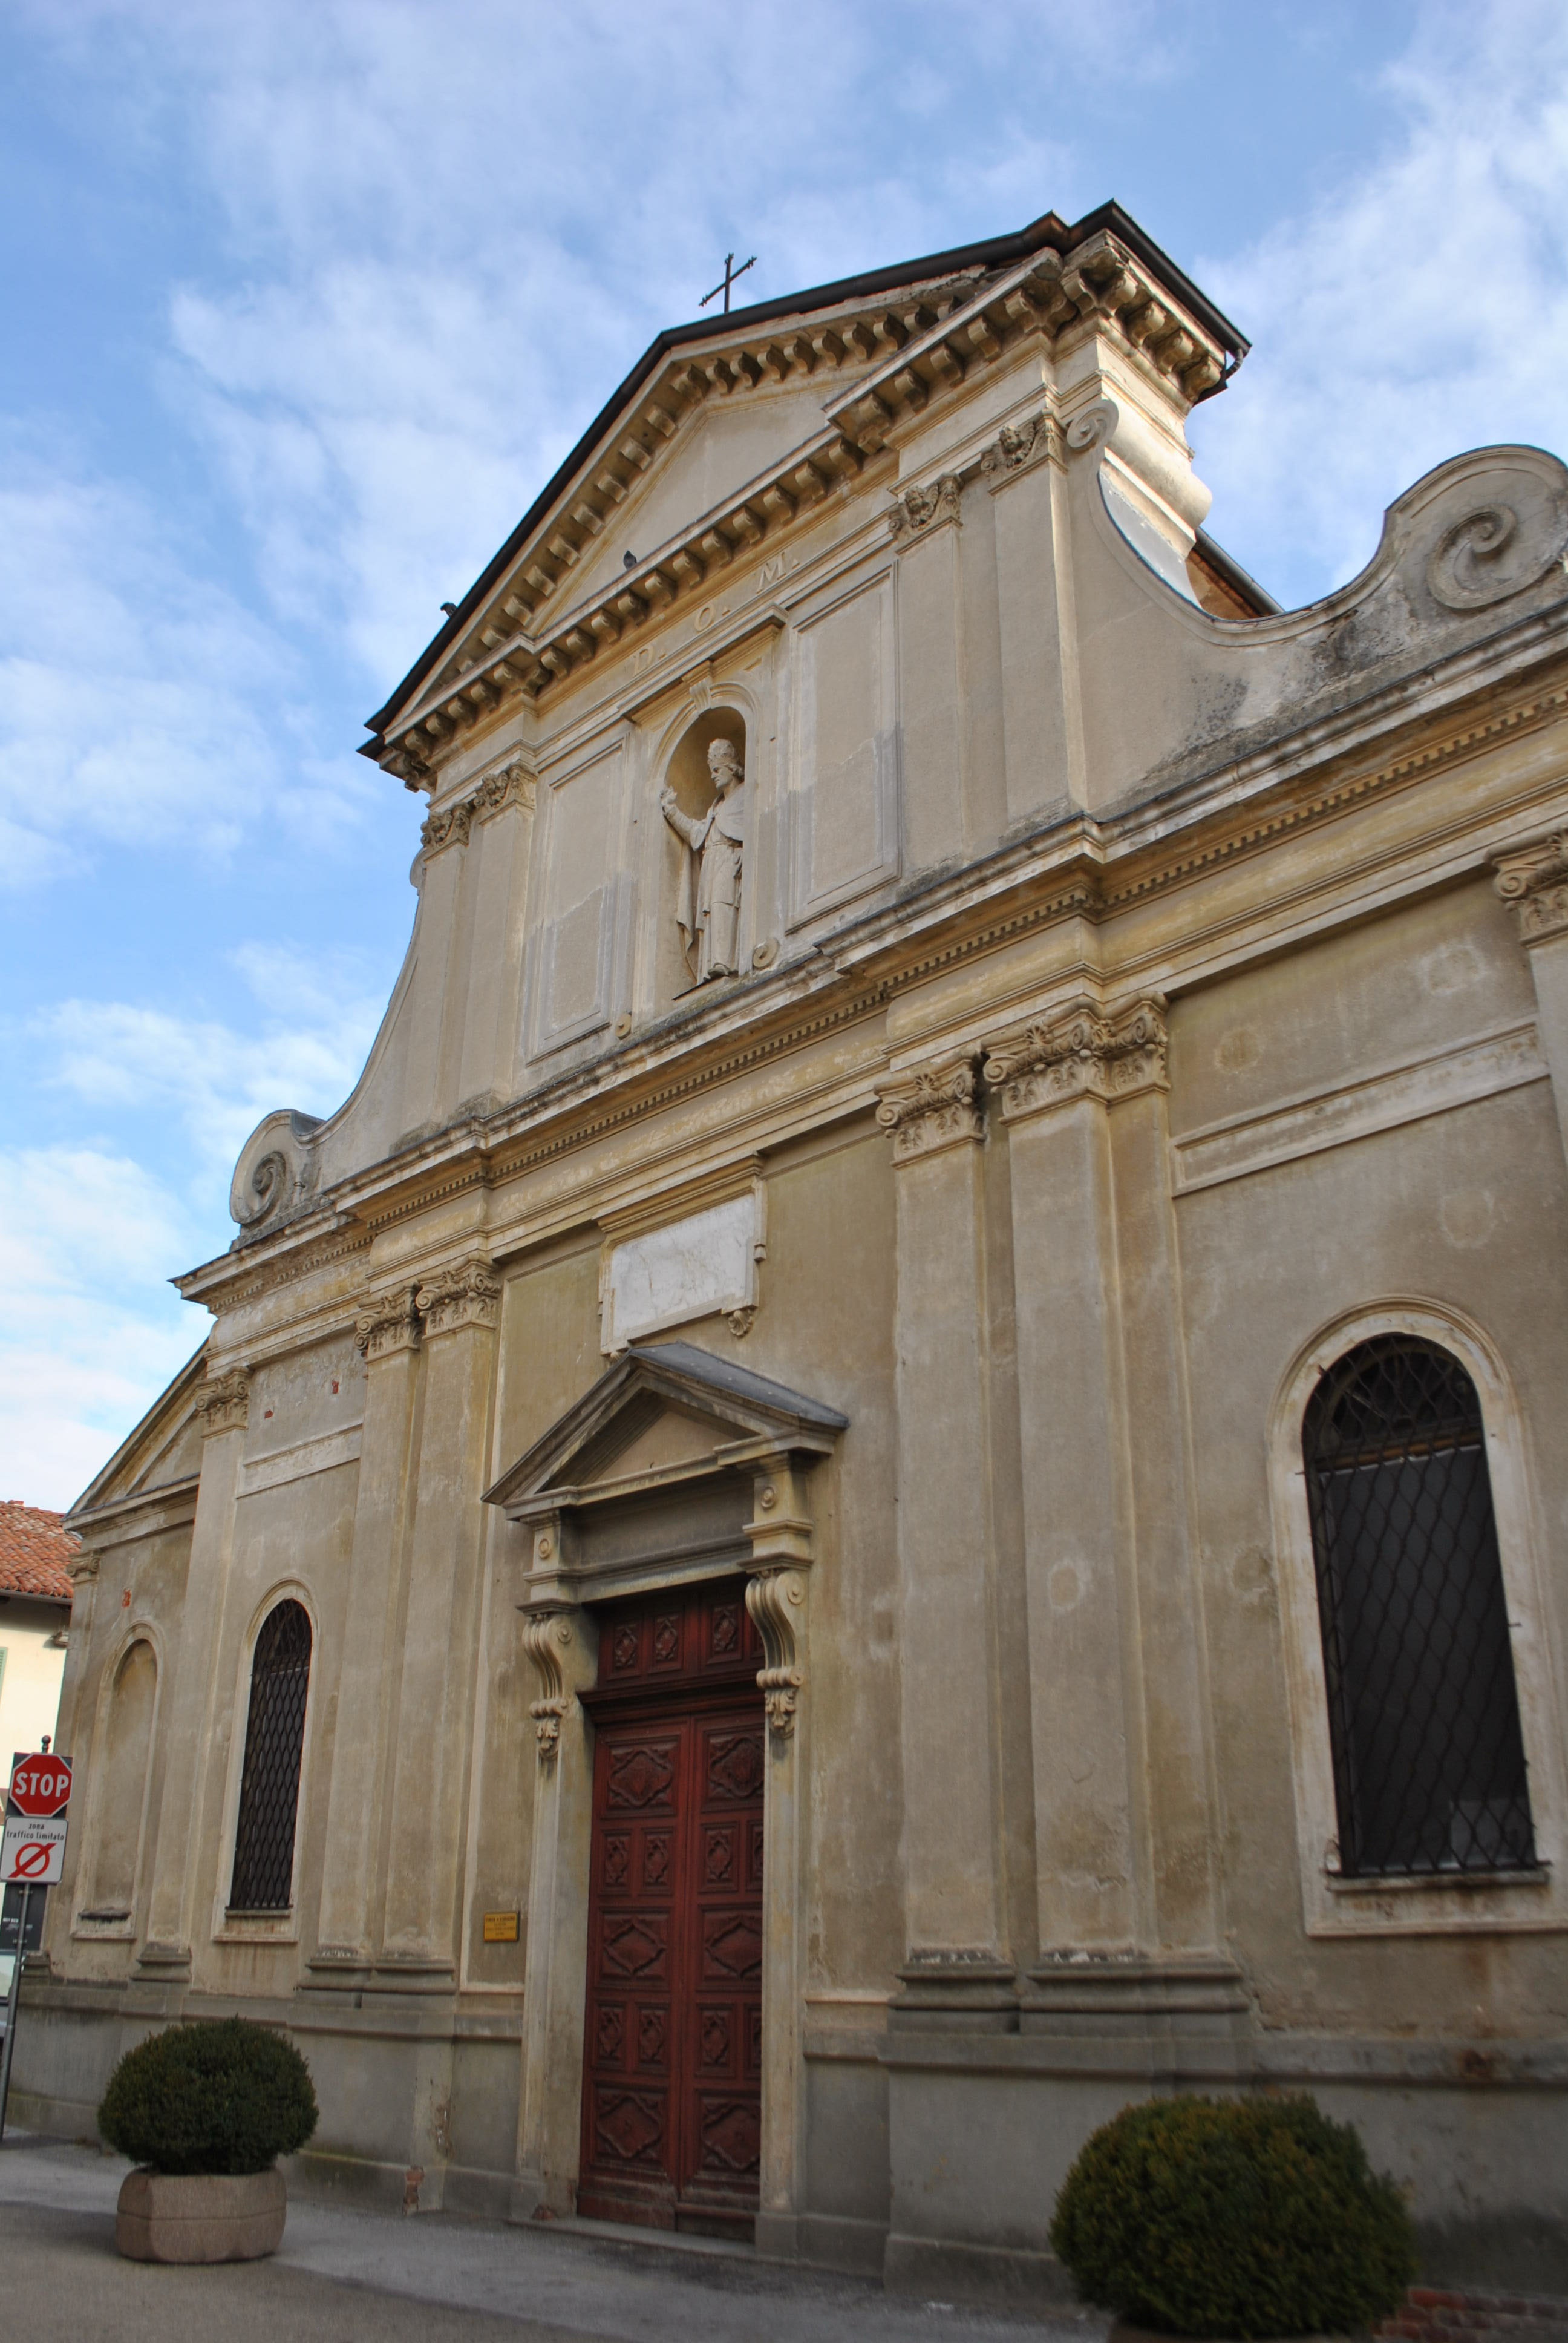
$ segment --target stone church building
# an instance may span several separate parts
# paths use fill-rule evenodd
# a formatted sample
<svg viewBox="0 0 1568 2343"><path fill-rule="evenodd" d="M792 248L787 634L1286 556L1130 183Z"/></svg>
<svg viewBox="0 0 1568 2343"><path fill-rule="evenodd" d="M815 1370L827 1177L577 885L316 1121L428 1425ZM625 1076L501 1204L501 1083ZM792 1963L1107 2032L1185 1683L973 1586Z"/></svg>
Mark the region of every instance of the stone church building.
<svg viewBox="0 0 1568 2343"><path fill-rule="evenodd" d="M1322 603L1284 612L1209 538L1184 421L1244 357L1242 336L1127 216L1112 206L667 331L653 343L378 715L365 752L424 803L408 955L357 1089L334 1115L270 1114L235 1172L233 1247L178 1282L212 1320L203 1349L83 1497L59 1745L81 1768L66 1872L26 1985L15 2078L22 2119L80 2135L118 2051L166 2020L238 2010L286 2027L310 2060L324 2116L295 2184L415 2207L706 2229L928 2293L1049 2297L1053 2193L1088 2129L1151 2091L1310 2088L1410 2190L1432 2275L1568 2287L1568 473L1531 447L1459 454L1398 498L1369 567Z"/></svg>

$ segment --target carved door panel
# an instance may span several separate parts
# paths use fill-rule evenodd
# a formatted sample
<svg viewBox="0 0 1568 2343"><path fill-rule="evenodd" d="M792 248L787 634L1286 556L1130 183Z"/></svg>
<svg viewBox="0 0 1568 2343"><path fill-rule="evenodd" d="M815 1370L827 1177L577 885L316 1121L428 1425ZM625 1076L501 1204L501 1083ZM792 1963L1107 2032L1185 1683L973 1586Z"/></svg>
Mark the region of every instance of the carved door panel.
<svg viewBox="0 0 1568 2343"><path fill-rule="evenodd" d="M597 1725L579 2211L588 2216L658 2226L749 2230L757 2207L759 2164L764 1718L754 1679L761 1651L733 1581L617 1611L601 1624L600 1688L584 1696Z"/></svg>
<svg viewBox="0 0 1568 2343"><path fill-rule="evenodd" d="M688 2063L683 2198L690 2204L756 2206L759 2167L764 1727L761 1715L731 1715L697 1720L694 1754L692 2053Z"/></svg>
<svg viewBox="0 0 1568 2343"><path fill-rule="evenodd" d="M672 2019L677 1987L678 1826L686 1771L685 1732L678 1722L671 1731L634 1725L601 1732L596 1752L595 1814L590 1887L588 1999L585 2051L584 2159L578 2209L590 2211L584 2190L595 2176L621 2201L607 2217L664 2223L673 2212Z"/></svg>

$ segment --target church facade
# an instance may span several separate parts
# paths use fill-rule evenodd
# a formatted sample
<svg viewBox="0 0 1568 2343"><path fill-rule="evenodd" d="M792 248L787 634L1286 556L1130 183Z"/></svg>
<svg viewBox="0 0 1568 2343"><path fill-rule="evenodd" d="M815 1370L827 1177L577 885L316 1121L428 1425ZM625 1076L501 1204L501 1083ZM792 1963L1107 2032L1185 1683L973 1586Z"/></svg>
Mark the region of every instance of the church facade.
<svg viewBox="0 0 1568 2343"><path fill-rule="evenodd" d="M424 801L410 950L358 1088L334 1116L269 1115L235 1172L233 1248L179 1281L212 1321L202 1351L82 1499L61 1734L82 1790L16 2046L17 2113L79 2135L120 2049L172 2017L242 2011L286 2027L310 2061L324 2115L297 2183L416 2207L705 2228L927 2292L1049 2298L1053 2194L1086 2132L1130 2099L1165 2090L1311 2089L1409 2189L1432 2276L1567 2285L1568 1761L1568 473L1527 447L1461 454L1400 497L1369 568L1322 603L1282 612L1211 540L1183 426L1245 356L1242 337L1115 206L671 331L655 342L377 718L366 753Z"/></svg>

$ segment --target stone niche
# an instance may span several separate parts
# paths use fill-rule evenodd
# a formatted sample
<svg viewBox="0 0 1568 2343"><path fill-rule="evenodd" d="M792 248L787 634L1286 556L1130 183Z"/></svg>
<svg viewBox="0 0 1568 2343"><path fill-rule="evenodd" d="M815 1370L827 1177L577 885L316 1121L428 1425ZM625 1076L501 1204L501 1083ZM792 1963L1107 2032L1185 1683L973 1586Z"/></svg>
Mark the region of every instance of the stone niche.
<svg viewBox="0 0 1568 2343"><path fill-rule="evenodd" d="M696 820L707 812L715 797L707 758L712 741L723 738L736 745L746 778L746 801L753 831L757 807L744 717L737 708L715 705L699 715L677 740L657 779L653 795L656 816L660 795L666 787L672 791L682 813ZM677 913L685 848L666 821L658 820L662 833L655 985L658 1005L662 1009L693 990L694 978L682 946ZM752 839L748 835L743 880L742 939L750 931L744 907L753 884Z"/></svg>

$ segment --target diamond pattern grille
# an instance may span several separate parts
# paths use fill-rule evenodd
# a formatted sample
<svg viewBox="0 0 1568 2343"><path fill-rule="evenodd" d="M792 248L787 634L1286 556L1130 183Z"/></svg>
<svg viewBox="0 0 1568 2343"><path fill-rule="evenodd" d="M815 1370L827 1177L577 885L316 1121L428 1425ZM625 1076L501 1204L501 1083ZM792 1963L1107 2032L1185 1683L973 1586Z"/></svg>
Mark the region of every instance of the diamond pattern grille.
<svg viewBox="0 0 1568 2343"><path fill-rule="evenodd" d="M1325 1373L1308 1404L1303 1430L1343 1875L1421 1875L1532 1867L1535 1856L1513 1662L1478 1394L1459 1361L1434 1346L1392 1334L1362 1343Z"/></svg>
<svg viewBox="0 0 1568 2343"><path fill-rule="evenodd" d="M286 1600L270 1614L258 1634L255 1649L230 1906L231 1909L246 1911L286 1910L291 1897L297 1809L312 1641L309 1617L300 1604Z"/></svg>

